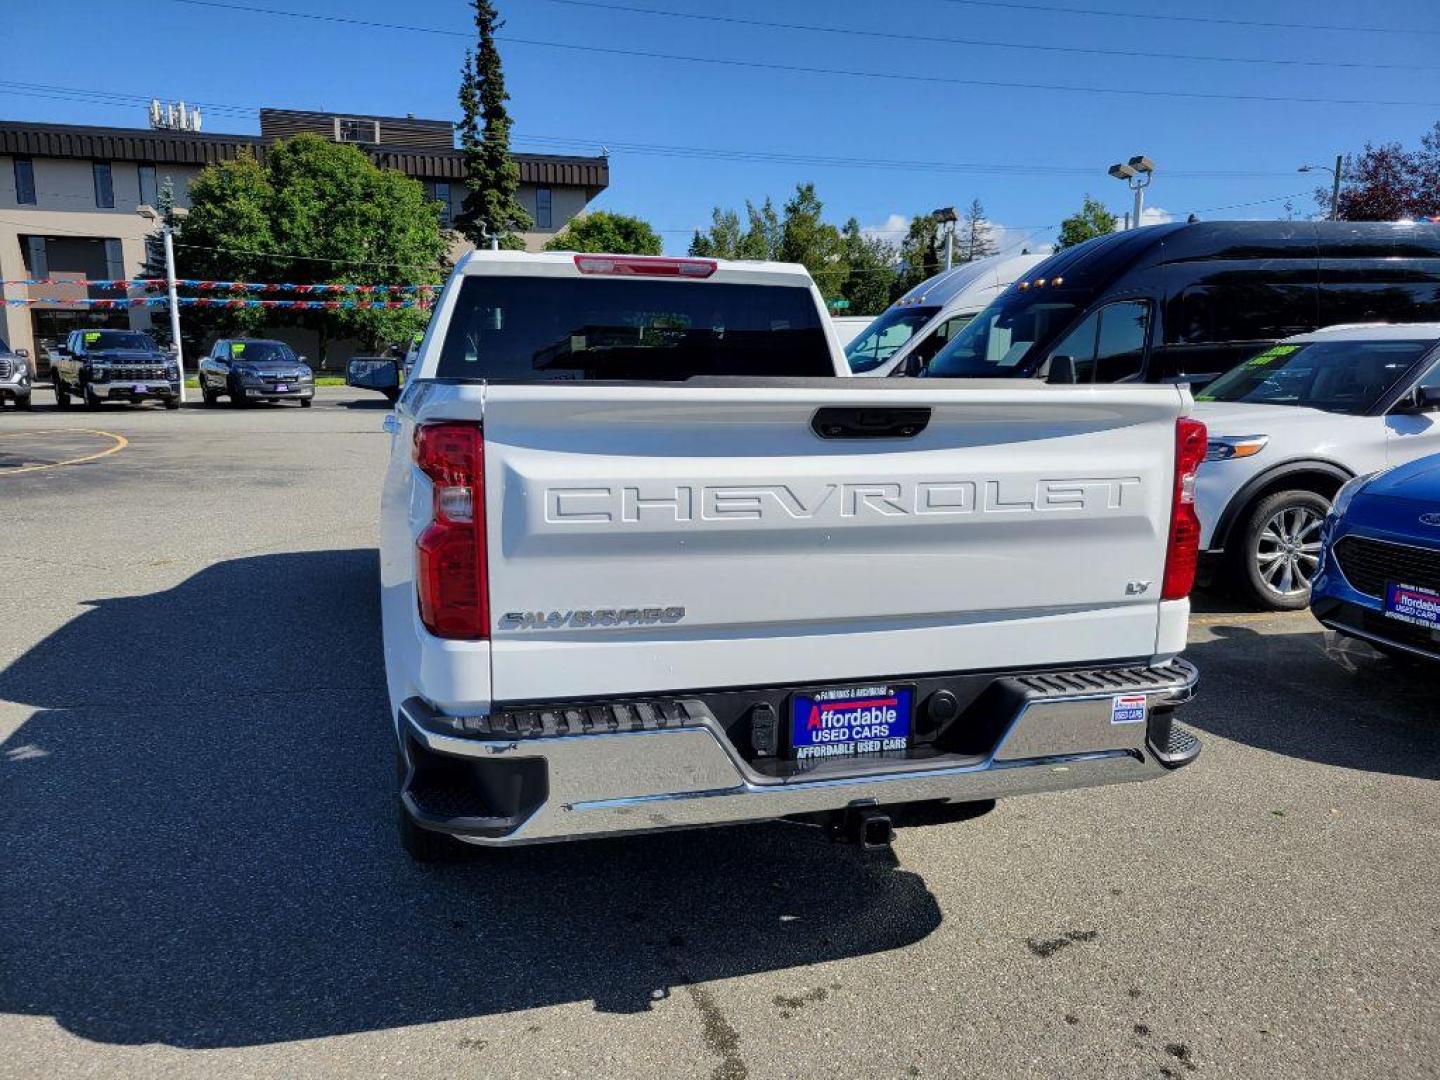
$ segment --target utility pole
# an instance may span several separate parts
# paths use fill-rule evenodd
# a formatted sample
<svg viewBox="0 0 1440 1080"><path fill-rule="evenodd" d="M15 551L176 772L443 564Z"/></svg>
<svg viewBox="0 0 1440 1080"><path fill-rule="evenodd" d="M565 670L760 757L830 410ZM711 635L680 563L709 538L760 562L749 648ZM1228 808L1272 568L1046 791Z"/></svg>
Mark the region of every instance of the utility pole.
<svg viewBox="0 0 1440 1080"><path fill-rule="evenodd" d="M1332 194L1331 215L1331 220L1338 220L1338 204L1343 166L1343 154L1337 154L1335 162Z"/></svg>

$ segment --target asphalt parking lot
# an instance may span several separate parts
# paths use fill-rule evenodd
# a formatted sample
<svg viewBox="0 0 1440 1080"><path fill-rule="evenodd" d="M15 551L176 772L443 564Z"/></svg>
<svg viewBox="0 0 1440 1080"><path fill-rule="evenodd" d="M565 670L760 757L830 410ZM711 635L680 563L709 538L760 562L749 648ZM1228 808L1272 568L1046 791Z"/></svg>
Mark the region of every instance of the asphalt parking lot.
<svg viewBox="0 0 1440 1080"><path fill-rule="evenodd" d="M861 856L804 826L781 824L523 850L440 869L411 865L392 837L391 756L375 595L378 476L387 452L382 399L324 390L316 408L54 411L42 389L34 413L0 412L0 1076L691 1076L730 1080L777 1077L1416 1077L1440 1075L1440 720L1433 675L1400 669L1322 632L1306 613L1259 616L1201 597L1188 655L1203 669L1202 695L1183 715L1205 744L1197 764L1159 782L1012 800L902 832L888 857Z"/></svg>

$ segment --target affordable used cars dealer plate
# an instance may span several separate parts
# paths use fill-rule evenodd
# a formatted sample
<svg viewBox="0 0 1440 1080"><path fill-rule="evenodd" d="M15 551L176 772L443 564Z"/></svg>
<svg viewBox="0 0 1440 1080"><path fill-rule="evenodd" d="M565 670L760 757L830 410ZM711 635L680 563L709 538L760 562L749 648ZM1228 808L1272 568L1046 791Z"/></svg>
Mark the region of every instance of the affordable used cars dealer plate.
<svg viewBox="0 0 1440 1080"><path fill-rule="evenodd" d="M793 695L791 706L791 746L795 757L800 760L906 749L911 731L914 687L884 684L821 689Z"/></svg>

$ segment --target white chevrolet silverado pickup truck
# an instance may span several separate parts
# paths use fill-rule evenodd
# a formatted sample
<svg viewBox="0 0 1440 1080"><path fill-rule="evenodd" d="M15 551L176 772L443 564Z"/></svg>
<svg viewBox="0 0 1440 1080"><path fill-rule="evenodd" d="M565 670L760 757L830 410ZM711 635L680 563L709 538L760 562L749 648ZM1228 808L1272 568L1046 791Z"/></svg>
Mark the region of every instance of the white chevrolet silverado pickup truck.
<svg viewBox="0 0 1440 1080"><path fill-rule="evenodd" d="M888 842L893 805L955 802L1151 778L1194 760L1200 744L1172 718L1197 681L1184 649L1199 535L1192 486L1207 443L1185 386L849 379L817 290L801 266L643 257L475 252L461 261L438 301L415 371L387 424L394 444L383 495L381 568L384 647L397 747L400 839L415 858L441 858L468 844L497 846L791 817L823 822L864 845Z"/></svg>

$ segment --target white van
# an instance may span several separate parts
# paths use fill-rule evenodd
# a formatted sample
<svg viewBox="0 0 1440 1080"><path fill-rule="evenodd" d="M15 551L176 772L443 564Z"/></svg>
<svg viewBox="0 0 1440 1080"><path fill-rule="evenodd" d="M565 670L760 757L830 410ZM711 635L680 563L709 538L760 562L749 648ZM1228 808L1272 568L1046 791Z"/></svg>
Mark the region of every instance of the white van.
<svg viewBox="0 0 1440 1080"><path fill-rule="evenodd" d="M873 317L869 316L832 315L830 320L836 334L838 342L842 348L846 347L873 322Z"/></svg>
<svg viewBox="0 0 1440 1080"><path fill-rule="evenodd" d="M1012 283L1049 256L1025 254L1016 256L998 255L961 264L922 282L896 301L844 347L853 375L886 376L917 353L926 360Z"/></svg>

